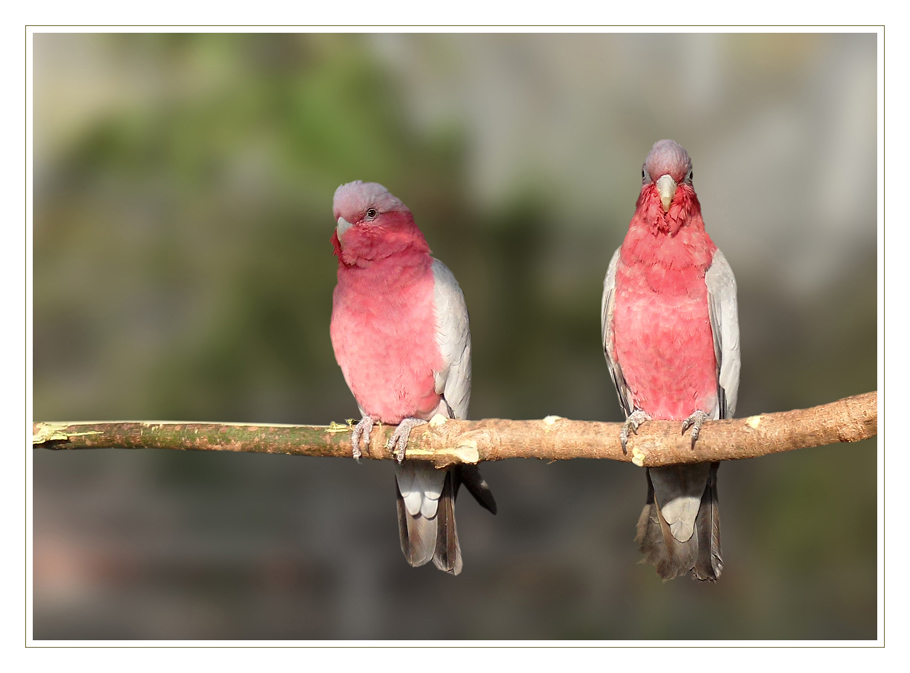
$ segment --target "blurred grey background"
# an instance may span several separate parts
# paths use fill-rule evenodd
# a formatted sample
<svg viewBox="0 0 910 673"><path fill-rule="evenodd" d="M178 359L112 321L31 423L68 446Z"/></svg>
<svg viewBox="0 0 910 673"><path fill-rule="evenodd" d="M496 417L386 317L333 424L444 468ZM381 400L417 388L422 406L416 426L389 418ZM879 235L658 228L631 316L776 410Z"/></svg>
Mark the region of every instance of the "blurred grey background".
<svg viewBox="0 0 910 673"><path fill-rule="evenodd" d="M327 424L358 414L332 353L328 331L336 264L331 249L333 191L354 178L381 182L409 205L433 249L458 277L470 308L474 349L472 417L622 419L599 344L600 296L606 265L625 233L640 187L640 166L654 141L673 137L690 152L707 228L738 276L743 363L738 416L810 406L876 389L876 38L875 34L267 34L37 34L34 38L34 420L53 421L150 419ZM458 520L466 568L456 579L429 567L409 568L399 549L391 464L301 457L114 450L34 453L34 635L35 639L867 639L876 638L876 455L873 441L722 464L719 475L725 570L715 586L680 578L664 584L638 557L633 531L647 491L642 469L609 461L507 461L483 466L501 509L494 518L463 495Z"/></svg>

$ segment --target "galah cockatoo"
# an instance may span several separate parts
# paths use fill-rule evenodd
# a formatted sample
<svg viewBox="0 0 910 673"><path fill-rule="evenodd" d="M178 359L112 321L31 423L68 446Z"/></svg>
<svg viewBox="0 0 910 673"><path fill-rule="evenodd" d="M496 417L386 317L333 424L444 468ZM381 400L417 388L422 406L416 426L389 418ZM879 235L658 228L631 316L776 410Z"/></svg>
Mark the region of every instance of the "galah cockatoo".
<svg viewBox="0 0 910 673"><path fill-rule="evenodd" d="M396 478L401 549L411 566L421 566L432 559L437 568L456 576L463 568L454 515L454 500L462 482L483 507L496 514L496 505L491 492L476 466L462 465L438 471L431 462L404 460L410 430L439 414L447 418L465 419L471 391L471 348L468 314L463 294L453 274L443 263L434 258L409 209L380 184L357 181L340 186L334 194L333 211L336 227L332 241L339 262L330 329L335 356L363 417L352 431L353 456L358 459L369 442L373 423L398 425L387 446L397 452Z"/></svg>
<svg viewBox="0 0 910 673"><path fill-rule="evenodd" d="M740 366L739 337L735 279L727 260L706 233L699 202L692 185L692 162L684 149L671 139L655 142L643 165L641 190L625 241L612 257L605 279L602 303L602 339L609 370L627 419L620 434L624 451L629 437L645 420L682 420L682 433L690 428L693 448L704 420L732 417L736 406ZM648 468L648 499L638 522L636 539L646 562L656 565L657 573L666 580L691 571L696 579L714 581L720 576L722 565L716 475L719 462Z"/></svg>

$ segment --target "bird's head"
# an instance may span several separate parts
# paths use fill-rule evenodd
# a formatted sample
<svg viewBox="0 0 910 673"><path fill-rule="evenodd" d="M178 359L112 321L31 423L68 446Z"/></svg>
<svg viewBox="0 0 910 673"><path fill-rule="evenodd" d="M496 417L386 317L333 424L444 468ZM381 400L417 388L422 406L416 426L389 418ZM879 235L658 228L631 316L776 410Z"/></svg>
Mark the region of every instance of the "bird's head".
<svg viewBox="0 0 910 673"><path fill-rule="evenodd" d="M415 223L412 214L405 204L380 184L355 181L339 186L335 193L333 203L333 213L336 225L332 238L335 253L341 262L348 265L359 265L387 257L410 248L419 252L430 252L425 239Z"/></svg>
<svg viewBox="0 0 910 673"><path fill-rule="evenodd" d="M674 204L681 205L681 202L695 195L692 183L693 172L691 159L683 147L673 140L664 139L655 143L647 156L642 169L642 195L658 200L664 213L668 213Z"/></svg>

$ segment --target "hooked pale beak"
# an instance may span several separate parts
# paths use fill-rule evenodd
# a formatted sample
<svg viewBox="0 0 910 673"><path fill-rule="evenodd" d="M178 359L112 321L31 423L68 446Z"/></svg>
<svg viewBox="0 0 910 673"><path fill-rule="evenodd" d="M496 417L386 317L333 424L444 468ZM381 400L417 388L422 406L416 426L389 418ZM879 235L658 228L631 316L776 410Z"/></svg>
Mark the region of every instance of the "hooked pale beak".
<svg viewBox="0 0 910 673"><path fill-rule="evenodd" d="M340 240L343 234L352 226L351 223L347 222L343 217L339 217L337 221L336 231L339 239Z"/></svg>
<svg viewBox="0 0 910 673"><path fill-rule="evenodd" d="M665 174L658 179L656 185L661 201L664 212L668 211L674 196L677 189L677 184L670 176Z"/></svg>

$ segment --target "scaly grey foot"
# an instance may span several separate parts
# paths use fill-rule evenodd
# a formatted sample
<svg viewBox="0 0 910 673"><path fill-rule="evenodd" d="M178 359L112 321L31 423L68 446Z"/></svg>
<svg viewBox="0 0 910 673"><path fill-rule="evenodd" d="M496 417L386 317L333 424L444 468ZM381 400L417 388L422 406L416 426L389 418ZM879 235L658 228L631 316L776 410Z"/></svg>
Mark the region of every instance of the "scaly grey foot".
<svg viewBox="0 0 910 673"><path fill-rule="evenodd" d="M406 448L410 433L413 428L428 423L424 420L415 418L405 418L399 424L386 445L389 450L396 449L396 458L399 464L404 460L406 452Z"/></svg>
<svg viewBox="0 0 910 673"><path fill-rule="evenodd" d="M370 435L374 420L369 416L365 416L354 426L351 437L351 441L353 449L352 453L354 459L358 461L362 454L361 443L365 449L369 449Z"/></svg>
<svg viewBox="0 0 910 673"><path fill-rule="evenodd" d="M691 445L693 450L698 438L702 425L709 417L707 413L698 409L683 422L681 434L685 434L686 430L690 427L692 427L692 434Z"/></svg>
<svg viewBox="0 0 910 673"><path fill-rule="evenodd" d="M627 445L630 430L635 434L642 423L646 421L652 420L650 415L640 409L636 409L632 414L628 416L621 430L620 436L623 453L627 454Z"/></svg>

